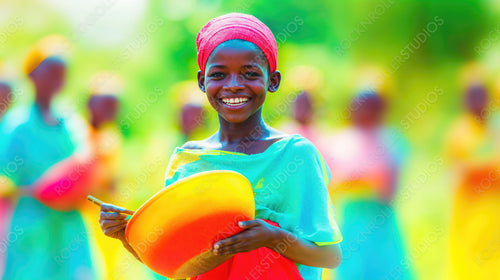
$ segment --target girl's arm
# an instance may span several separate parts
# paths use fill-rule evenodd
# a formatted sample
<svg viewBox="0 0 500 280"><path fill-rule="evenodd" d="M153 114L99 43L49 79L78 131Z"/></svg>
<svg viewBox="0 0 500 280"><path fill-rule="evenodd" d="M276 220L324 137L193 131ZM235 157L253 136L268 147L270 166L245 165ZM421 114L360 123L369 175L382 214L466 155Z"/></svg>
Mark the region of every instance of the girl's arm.
<svg viewBox="0 0 500 280"><path fill-rule="evenodd" d="M218 242L214 246L214 253L219 255L226 254L233 254L250 251L262 247L267 247L295 262L305 265L310 266L335 269L340 263L342 258L340 247L338 244L319 246L309 241L301 239L287 231L270 225L261 220L252 220L239 223L240 227L246 230Z"/></svg>
<svg viewBox="0 0 500 280"><path fill-rule="evenodd" d="M128 223L127 214L133 215L133 211L128 210L111 204L102 204L101 207L100 217L99 221L104 234L112 238L120 240L125 248L138 260L142 262L138 255L131 246L126 239L125 234L125 230Z"/></svg>

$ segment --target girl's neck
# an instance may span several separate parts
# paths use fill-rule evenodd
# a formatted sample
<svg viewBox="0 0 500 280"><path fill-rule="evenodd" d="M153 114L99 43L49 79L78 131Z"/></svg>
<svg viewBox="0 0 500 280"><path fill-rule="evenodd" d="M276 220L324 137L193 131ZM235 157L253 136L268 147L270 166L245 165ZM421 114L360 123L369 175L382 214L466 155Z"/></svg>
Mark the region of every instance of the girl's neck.
<svg viewBox="0 0 500 280"><path fill-rule="evenodd" d="M267 126L263 120L261 114L261 109L243 122L239 123L231 123L220 117L219 116L220 128L218 137L220 142L229 144L234 143L245 141L259 140L269 135L269 130Z"/></svg>
<svg viewBox="0 0 500 280"><path fill-rule="evenodd" d="M95 118L92 116L90 118L90 125L91 125L93 129L98 130L101 128L102 124L102 122L100 122Z"/></svg>
<svg viewBox="0 0 500 280"><path fill-rule="evenodd" d="M37 96L35 99L35 103L40 111L41 116L44 123L50 126L53 126L58 124L59 123L56 117L52 114L51 109L51 100L39 98Z"/></svg>
<svg viewBox="0 0 500 280"><path fill-rule="evenodd" d="M470 111L466 113L468 117L472 122L472 123L478 126L479 127L484 128L486 125L488 121L486 114L476 113Z"/></svg>
<svg viewBox="0 0 500 280"><path fill-rule="evenodd" d="M35 99L35 102L39 109L42 113L46 113L50 112L51 100L50 100L46 98L40 98L38 94L37 95Z"/></svg>

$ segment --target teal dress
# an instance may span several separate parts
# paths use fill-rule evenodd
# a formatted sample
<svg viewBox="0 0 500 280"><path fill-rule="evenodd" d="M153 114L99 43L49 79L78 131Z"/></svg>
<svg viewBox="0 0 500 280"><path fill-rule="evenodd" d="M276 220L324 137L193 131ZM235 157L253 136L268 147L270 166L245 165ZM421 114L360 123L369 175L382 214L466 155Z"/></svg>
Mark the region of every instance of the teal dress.
<svg viewBox="0 0 500 280"><path fill-rule="evenodd" d="M59 212L46 207L32 197L22 196L15 206L10 228L4 279L93 279L90 254L87 235L82 218L77 211ZM5 152L0 161L0 174L8 177L20 188L27 188L41 176L43 172L56 163L70 156L74 152L74 147L64 121L60 120L57 125L49 126L43 122L38 106L33 106L28 113L27 121L19 125L11 134L5 146Z"/></svg>
<svg viewBox="0 0 500 280"><path fill-rule="evenodd" d="M336 271L335 279L342 280L413 279L411 259L408 259L403 237L397 217L397 213L392 204L381 200L379 192L384 188L395 191L400 170L408 149L405 139L397 130L382 128L372 131L366 131L356 128L341 132L337 137L345 141L332 141L338 150L350 149L348 161L340 157L332 159L332 173L345 180L343 185L339 184L335 197L339 211L339 225L345 237L343 241L342 252L343 258L342 263ZM339 169L349 170L348 175L340 175Z"/></svg>
<svg viewBox="0 0 500 280"><path fill-rule="evenodd" d="M13 108L5 113L0 119L0 159L4 157L2 153L5 149L5 145L7 144L11 134L14 129L20 124L26 121L26 108Z"/></svg>
<svg viewBox="0 0 500 280"><path fill-rule="evenodd" d="M300 238L322 245L334 244L340 242L342 238L334 218L334 210L327 189L330 178L328 167L316 148L307 140L299 135L289 135L272 144L264 153L248 155L241 153L213 150L201 150L177 148L172 155L167 169L165 184L167 186L178 180L203 171L218 170L230 170L238 172L245 176L252 185L255 198L255 219L269 220L278 223L280 227L293 233ZM307 280L321 280L322 268L313 267L297 264L301 276Z"/></svg>

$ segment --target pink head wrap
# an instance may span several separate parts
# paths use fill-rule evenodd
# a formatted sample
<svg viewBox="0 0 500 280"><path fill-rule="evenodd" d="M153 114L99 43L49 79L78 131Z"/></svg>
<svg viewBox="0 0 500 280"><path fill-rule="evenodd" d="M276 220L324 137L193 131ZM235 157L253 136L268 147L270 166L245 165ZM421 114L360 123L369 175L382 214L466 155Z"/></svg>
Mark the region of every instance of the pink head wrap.
<svg viewBox="0 0 500 280"><path fill-rule="evenodd" d="M262 22L253 16L239 13L230 13L210 20L199 32L196 40L197 46L198 64L202 73L204 74L207 61L211 53L217 46L226 41L235 39L239 39L251 42L260 48L266 56L271 72L276 71L277 63L277 44L271 30Z"/></svg>

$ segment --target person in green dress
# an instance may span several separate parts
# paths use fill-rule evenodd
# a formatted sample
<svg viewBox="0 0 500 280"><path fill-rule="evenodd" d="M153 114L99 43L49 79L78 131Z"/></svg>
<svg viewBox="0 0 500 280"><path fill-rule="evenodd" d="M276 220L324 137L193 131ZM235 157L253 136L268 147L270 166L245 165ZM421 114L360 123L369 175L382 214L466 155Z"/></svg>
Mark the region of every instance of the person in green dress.
<svg viewBox="0 0 500 280"><path fill-rule="evenodd" d="M54 56L42 57L36 56L38 60L33 63L28 75L34 86L35 94L34 103L27 113L27 120L15 128L11 134L6 144L5 154L0 160L0 172L14 182L17 192L14 211L9 232L10 237L7 248L6 267L4 279L93 279L93 273L86 231L80 214L76 211L61 212L48 208L35 199L32 195L32 187L37 180L48 168L71 155L74 151L74 146L64 120L58 117L51 107L53 99L60 91L64 84L66 72L66 64L61 58ZM34 60L32 55L29 59Z"/></svg>

